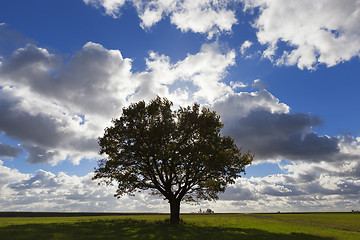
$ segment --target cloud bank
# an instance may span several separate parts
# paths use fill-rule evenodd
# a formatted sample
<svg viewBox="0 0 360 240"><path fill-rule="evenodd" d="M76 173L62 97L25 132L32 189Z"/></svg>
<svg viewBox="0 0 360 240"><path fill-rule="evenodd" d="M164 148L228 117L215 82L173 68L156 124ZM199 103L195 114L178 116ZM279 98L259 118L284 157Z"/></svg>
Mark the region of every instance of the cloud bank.
<svg viewBox="0 0 360 240"><path fill-rule="evenodd" d="M360 196L360 166L359 162L328 163L324 162L316 163L307 163L302 162L289 164L276 163L283 169L284 174L269 175L264 177L239 178L234 185L229 186L225 192L220 195L220 200L216 202L202 202L198 205L182 204L182 212L193 212L201 208L210 208L218 212L249 212L306 211L349 211L358 209ZM34 175L24 174L16 170L5 167L0 160L0 208L10 211L48 211L121 212L168 212L168 202L156 196L152 196L147 193L138 193L135 197L125 196L120 199L113 197L117 186L99 186L96 182L91 180L92 173L81 177L73 176L61 172L56 175L40 169Z"/></svg>
<svg viewBox="0 0 360 240"><path fill-rule="evenodd" d="M229 187L220 199L228 201L233 205L233 209L252 212L256 211L275 212L279 210L287 212L300 211L320 211L350 211L358 208L360 183L359 178L359 162L354 162L328 163L324 162L316 163L301 163L284 164L278 163L285 173L254 178L255 177L239 179L234 186Z"/></svg>
<svg viewBox="0 0 360 240"><path fill-rule="evenodd" d="M109 206L111 206L111 211L132 212L167 212L167 203L157 197L146 194L139 195L135 197L123 197L121 202L113 196L116 190L115 186L110 187L100 186L96 182L91 180L92 174L88 174L82 177L74 176L70 176L61 172L57 175L40 169L33 175L23 174L16 170L5 167L0 160L0 209L5 209L8 211L57 211L100 212L109 211Z"/></svg>

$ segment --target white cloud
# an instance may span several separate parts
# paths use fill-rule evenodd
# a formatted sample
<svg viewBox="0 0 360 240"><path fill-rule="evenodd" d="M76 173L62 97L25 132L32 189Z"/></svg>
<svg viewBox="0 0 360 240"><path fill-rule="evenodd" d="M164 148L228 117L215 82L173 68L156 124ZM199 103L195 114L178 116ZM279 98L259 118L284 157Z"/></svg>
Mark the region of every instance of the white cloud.
<svg viewBox="0 0 360 240"><path fill-rule="evenodd" d="M6 205L8 204L8 200L7 197L15 192L8 188L8 184L14 181L21 181L26 179L30 176L27 174L20 173L17 169L12 169L8 167L3 166L4 162L0 160L0 206L2 202ZM3 209L7 209L6 207L2 206L1 208Z"/></svg>
<svg viewBox="0 0 360 240"><path fill-rule="evenodd" d="M233 0L229 1L219 0L183 0L179 1L171 0L152 0L148 1L126 0L84 0L85 3L104 8L107 14L115 17L119 16L121 8L127 2L136 7L143 28L149 28L166 17L170 17L170 22L183 32L191 31L197 33L207 34L210 39L215 34L228 33L232 31L232 26L238 23L235 12L238 4L243 3L245 11L259 8L259 14L253 24L257 31L257 37L260 44L266 45L267 49L263 51L263 56L278 65L296 65L301 69L316 69L317 65L324 64L330 67L360 55L360 15L359 11L360 3L356 0L349 0L345 2L338 0L328 0L314 1L310 0L300 1L274 0ZM245 41L239 50L244 55L246 50L253 44L249 41ZM288 49L278 48L280 42L284 42L288 45Z"/></svg>
<svg viewBox="0 0 360 240"><path fill-rule="evenodd" d="M214 103L213 108L217 111L220 116L226 116L227 118L234 117L246 117L251 111L259 109L263 109L272 113L289 113L290 107L285 104L280 102L281 101L266 90L265 89L255 92L242 92L229 94L223 97Z"/></svg>
<svg viewBox="0 0 360 240"><path fill-rule="evenodd" d="M348 164L346 162L342 162L326 163L328 162L312 163L299 162L297 163L288 163L278 165L285 170L289 170L289 172L281 174L269 175L265 177L254 177L238 179L235 184L229 187L220 197L223 205L232 205L231 211L248 212L266 212L287 211L291 212L296 211L350 211L358 208L359 191L360 187L359 174L355 175L343 168ZM360 165L358 161L351 166L359 169Z"/></svg>
<svg viewBox="0 0 360 240"><path fill-rule="evenodd" d="M148 1L132 1L134 5L137 9L140 20L141 18L141 22L140 24L142 28L148 28L160 21L164 16L169 14L176 9L178 4L180 4L180 1L170 0L152 0Z"/></svg>
<svg viewBox="0 0 360 240"><path fill-rule="evenodd" d="M180 3L178 8L173 10L171 17L171 22L177 26L180 29L185 32L190 30L194 32L203 33L208 33L208 37L212 38L213 34L224 32L230 32L233 25L237 23L237 20L235 16L235 12L231 9L227 9L226 1L202 0L203 1L185 0Z"/></svg>
<svg viewBox="0 0 360 240"><path fill-rule="evenodd" d="M183 32L191 31L197 33L207 34L210 39L215 34L228 33L232 31L232 26L238 23L235 12L237 4L243 3L245 11L259 8L259 14L253 24L257 31L257 37L260 44L268 46L262 55L278 65L296 65L301 69L315 69L320 64L324 64L330 67L360 55L360 15L359 11L360 3L356 0L349 0L345 2L338 0L328 0L314 1L310 0L300 1L274 0L257 0L253 1L245 0L220 1L216 0L152 0L148 1L124 0L84 0L85 3L104 8L107 14L115 17L119 16L121 7L127 2L136 7L143 28L149 28L166 17L170 17L170 22ZM241 54L244 55L246 50L253 44L247 40L242 45L240 49ZM279 42L286 42L288 49L279 48Z"/></svg>
<svg viewBox="0 0 360 240"><path fill-rule="evenodd" d="M228 5L232 2L221 0L183 0L179 1L173 0L154 0L146 1L128 0L127 2L132 3L136 8L141 22L140 24L142 28L149 28L161 20L164 16L169 16L171 23L177 26L180 30L185 32L190 31L198 33L208 34L209 38L218 33L231 32L232 25L237 24L234 10L228 8ZM102 6L105 10L107 14L116 17L119 15L121 7L125 4L125 0L84 0L85 4L90 4L96 7Z"/></svg>
<svg viewBox="0 0 360 240"><path fill-rule="evenodd" d="M248 85L241 82L235 82L231 81L230 84L231 88L235 90L235 89L240 88L244 88L248 86Z"/></svg>
<svg viewBox="0 0 360 240"><path fill-rule="evenodd" d="M232 92L231 88L224 83L219 82L225 77L228 67L235 65L235 51L233 50L229 51L224 54L221 53L217 44L204 44L198 54L194 55L189 55L182 61L177 63L176 71L180 78L188 81L192 81L193 84L199 88L194 94L194 100L197 101L205 100L206 103L210 103L228 93Z"/></svg>
<svg viewBox="0 0 360 240"><path fill-rule="evenodd" d="M330 67L342 62L350 60L351 58L359 56L360 46L360 13L358 10L360 7L360 2L356 0L340 1L342 0L328 0L314 1L310 0L300 1L274 0L257 0L253 1L241 0L245 5L245 9L259 8L260 13L253 26L258 30L257 34L258 40L261 44L268 45L267 50L263 52L263 56L271 60L280 65L296 65L301 69L315 69L318 64L324 64ZM288 44L290 50L277 49L280 42L284 42Z"/></svg>
<svg viewBox="0 0 360 240"><path fill-rule="evenodd" d="M265 88L265 83L259 79L256 79L253 81L252 88L262 90L266 89Z"/></svg>
<svg viewBox="0 0 360 240"><path fill-rule="evenodd" d="M253 44L251 41L247 40L241 45L240 50L241 54L244 55L247 49L251 47Z"/></svg>
<svg viewBox="0 0 360 240"><path fill-rule="evenodd" d="M141 99L149 100L157 95L165 96L177 103L184 105L188 105L195 101L203 103L210 103L227 93L232 92L232 89L224 83L221 82L226 75L227 69L235 64L235 50L230 50L223 53L217 43L203 45L198 53L193 55L188 54L186 58L177 62L172 64L169 57L155 53L150 53L150 57L146 61L147 71L136 73L135 79L140 83L137 94L131 97L129 101L137 101Z"/></svg>
<svg viewBox="0 0 360 240"><path fill-rule="evenodd" d="M163 212L167 211L167 203L163 200L147 194L140 194L135 197L124 196L121 200L115 199L114 194L117 188L114 186L99 186L96 181L90 180L93 174L90 173L82 177L74 176L70 176L61 172L56 175L52 173L40 169L33 175L22 174L16 170L2 166L2 162L0 160L0 177L1 175L0 187L1 191L0 196L0 207L9 211L59 211L110 212L134 212L138 211L159 212Z"/></svg>
<svg viewBox="0 0 360 240"><path fill-rule="evenodd" d="M106 13L106 14L110 15L115 18L119 16L120 10L120 8L124 5L126 0L83 0L85 4L90 4L98 8L98 7L102 6L105 9Z"/></svg>

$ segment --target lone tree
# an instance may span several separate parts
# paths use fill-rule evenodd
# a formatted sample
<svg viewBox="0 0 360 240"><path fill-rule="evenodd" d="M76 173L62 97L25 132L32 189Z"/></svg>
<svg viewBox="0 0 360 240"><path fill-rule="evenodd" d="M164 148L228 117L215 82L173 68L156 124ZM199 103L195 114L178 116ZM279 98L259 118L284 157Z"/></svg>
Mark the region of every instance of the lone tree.
<svg viewBox="0 0 360 240"><path fill-rule="evenodd" d="M245 167L253 161L253 156L248 152L242 154L232 139L220 135L220 131L223 126L218 115L206 108L200 109L199 105L195 103L192 107L180 108L176 111L171 110L172 102L164 98L157 97L147 105L142 101L131 105L123 110L122 116L118 119L112 119L113 126L106 128L104 136L99 138L100 154L106 154L107 158L100 160L93 179L102 179L102 182L108 185L115 181L119 183L115 196L119 198L126 193L131 195L135 192L150 189L155 194L163 195L170 204L170 223L179 223L180 201L214 200L218 199L218 193L225 191L226 186L231 183L245 171Z"/></svg>

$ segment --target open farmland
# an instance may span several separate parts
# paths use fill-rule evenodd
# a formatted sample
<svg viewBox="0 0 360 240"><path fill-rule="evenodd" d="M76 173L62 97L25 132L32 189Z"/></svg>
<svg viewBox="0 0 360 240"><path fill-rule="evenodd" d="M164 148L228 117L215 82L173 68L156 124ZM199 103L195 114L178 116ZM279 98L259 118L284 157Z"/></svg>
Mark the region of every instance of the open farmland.
<svg viewBox="0 0 360 240"><path fill-rule="evenodd" d="M301 239L329 239L360 239L360 214L352 213L308 213L306 214L217 214L207 215L185 214L181 215L183 223L179 225L172 225L166 222L168 215L120 215L98 216L75 216L19 217L0 217L0 240L29 239L204 239L208 240L213 239L290 239L294 240Z"/></svg>

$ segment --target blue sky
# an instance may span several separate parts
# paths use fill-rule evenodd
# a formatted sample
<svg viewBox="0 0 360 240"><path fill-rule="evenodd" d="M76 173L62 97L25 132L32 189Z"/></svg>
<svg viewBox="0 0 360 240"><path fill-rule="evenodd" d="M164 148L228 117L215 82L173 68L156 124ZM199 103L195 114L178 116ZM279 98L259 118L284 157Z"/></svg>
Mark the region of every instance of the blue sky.
<svg viewBox="0 0 360 240"><path fill-rule="evenodd" d="M96 185L90 178L98 158L97 138L112 119L120 116L122 108L133 102L152 99L157 95L169 98L179 107L198 102L218 112L224 124L223 134L232 136L238 145L255 153L256 157L253 165L247 168L247 174L228 189L217 202L201 202L200 208L210 207L217 212L312 211L349 211L359 209L360 185L360 112L357 106L360 68L360 2L356 0L343 1L337 0L328 1L244 0L218 1L212 0L150 1L116 0L37 1L5 0L0 3L0 175L0 211L97 211L168 212L168 205L162 199L142 193L134 197L114 198L115 188ZM200 207L184 203L181 211L190 212Z"/></svg>

